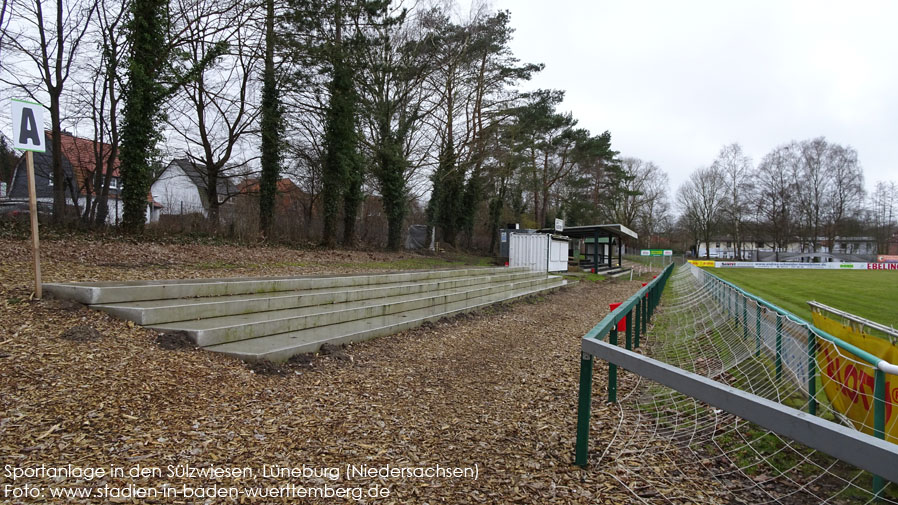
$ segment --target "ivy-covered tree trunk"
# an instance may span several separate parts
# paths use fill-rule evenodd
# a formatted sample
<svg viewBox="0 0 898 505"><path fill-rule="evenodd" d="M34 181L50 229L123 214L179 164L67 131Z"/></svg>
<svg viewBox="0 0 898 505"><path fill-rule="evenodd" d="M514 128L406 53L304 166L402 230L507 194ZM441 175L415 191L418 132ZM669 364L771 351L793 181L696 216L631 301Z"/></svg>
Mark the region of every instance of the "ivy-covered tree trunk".
<svg viewBox="0 0 898 505"><path fill-rule="evenodd" d="M464 186L462 205L460 209L459 221L465 235L467 247L471 248L473 245L473 233L475 222L476 212L478 205L481 200L483 191L482 185L482 176L477 168L470 176Z"/></svg>
<svg viewBox="0 0 898 505"><path fill-rule="evenodd" d="M356 226L356 220L359 208L364 200L364 195L362 190L363 178L363 169L359 156L354 155L351 162L347 168L346 186L344 190L343 210L344 216L344 234L342 242L344 246L350 246L354 243ZM355 154L355 146L353 146L353 154Z"/></svg>
<svg viewBox="0 0 898 505"><path fill-rule="evenodd" d="M333 77L325 133L325 157L323 169L323 190L324 222L323 241L326 246L333 246L336 240L335 232L340 203L344 202L344 210L348 210L346 205L361 199L355 195L347 195L348 184L358 169L357 164L355 120L354 116L353 83L351 70L344 61L341 55L337 54L334 59ZM351 222L353 227L348 236L354 232L355 212L353 211ZM348 216L344 222L348 224L350 220ZM348 235L344 229L344 239ZM361 181L358 185L360 191Z"/></svg>
<svg viewBox="0 0 898 505"><path fill-rule="evenodd" d="M122 129L121 166L123 213L123 228L129 233L138 233L143 230L146 219L147 195L150 189L151 167L151 155L154 151L159 135L156 128L160 112L160 86L156 81L160 49L166 46L167 2L163 0L134 0L131 4L131 19L129 27L131 45Z"/></svg>
<svg viewBox="0 0 898 505"><path fill-rule="evenodd" d="M437 168L432 177L433 187L433 192L430 204L430 213L433 225L441 229L441 239L453 246L459 231L463 209L464 180L463 173L456 165L456 158L451 137L441 151Z"/></svg>
<svg viewBox="0 0 898 505"><path fill-rule="evenodd" d="M280 111L274 64L274 0L266 0L266 49L264 66L261 112L261 166L259 207L261 232L266 239L270 238L271 227L273 223L277 186L280 169L279 135L280 129Z"/></svg>
<svg viewBox="0 0 898 505"><path fill-rule="evenodd" d="M506 191L506 188L503 180L503 184L499 189L498 193L489 201L489 219L491 238L490 240L489 253L494 255L496 252L497 239L499 231L501 217L504 206L504 199Z"/></svg>
<svg viewBox="0 0 898 505"><path fill-rule="evenodd" d="M406 167L406 161L402 152L401 139L396 139L394 134L390 130L389 118L384 115L380 118L380 132L381 144L377 153L377 170L376 174L379 182L383 205L388 224L388 234L387 249L392 250L399 250L401 243L402 226L407 212L407 190L404 175Z"/></svg>

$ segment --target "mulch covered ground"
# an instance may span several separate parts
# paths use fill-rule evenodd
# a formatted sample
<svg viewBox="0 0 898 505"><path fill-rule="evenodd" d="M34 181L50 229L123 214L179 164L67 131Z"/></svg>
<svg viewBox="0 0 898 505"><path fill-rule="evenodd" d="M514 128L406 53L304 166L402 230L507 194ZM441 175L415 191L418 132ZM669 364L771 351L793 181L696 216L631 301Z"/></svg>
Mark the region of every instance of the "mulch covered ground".
<svg viewBox="0 0 898 505"><path fill-rule="evenodd" d="M165 473L168 466L250 467L254 475L240 478L158 477L105 477L91 480L42 476L14 481L0 470L0 485L41 485L40 499L0 497L0 502L145 503L228 503L226 499L171 498L141 499L120 498L52 499L47 487L93 488L212 486L274 487L287 485L387 488L390 496L309 500L314 503L625 503L638 502L667 503L665 489L688 485L669 478L673 464L683 468L699 464L689 458L618 462L600 458L607 445L625 439L634 426L620 425L619 407L603 403L605 367L597 363L591 444L595 465L586 470L573 466L580 337L608 312L608 303L626 298L641 286L638 281L582 283L557 293L446 320L400 334L306 356L282 366L249 366L233 359L185 346L179 335L162 335L65 301L30 301L29 243L23 240L0 239L0 465L16 468L71 466L85 468L158 468ZM76 240L45 241L43 266L45 281L286 275L354 271L353 262L388 261L395 256L380 252L316 251L228 246L185 246ZM350 481L345 478L346 465L366 465L370 468L476 468L476 477L372 477ZM732 499L717 484L698 475L688 482L690 501L725 504ZM263 465L341 469L338 481L324 476L265 478L260 473ZM614 472L617 464L643 465L643 482L622 482ZM239 503L297 503L301 499L240 497Z"/></svg>

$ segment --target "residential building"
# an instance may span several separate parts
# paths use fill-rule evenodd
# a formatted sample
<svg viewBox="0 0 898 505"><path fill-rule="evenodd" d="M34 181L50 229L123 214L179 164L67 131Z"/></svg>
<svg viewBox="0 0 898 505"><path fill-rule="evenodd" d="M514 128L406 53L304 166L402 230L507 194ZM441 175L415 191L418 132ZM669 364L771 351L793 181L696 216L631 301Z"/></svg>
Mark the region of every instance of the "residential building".
<svg viewBox="0 0 898 505"><path fill-rule="evenodd" d="M60 138L66 200L67 207L76 207L79 214L83 212L89 194L92 200L96 197L98 192L94 185L96 165L95 145L93 140L76 137L67 132L63 132ZM54 186L52 163L53 155L52 132L46 130L46 152L33 154L36 196L40 209L52 207ZM122 188L119 170L119 162L116 158L113 163L113 172L109 190L107 224L117 224L122 220L123 209L120 194ZM29 199L26 162L24 154L16 164L6 196L12 201L26 201ZM148 195L147 202L147 222L156 221L160 205ZM111 152L111 147L107 144L99 144L105 154ZM107 163L103 162L101 169L106 173Z"/></svg>
<svg viewBox="0 0 898 505"><path fill-rule="evenodd" d="M208 201L208 178L204 165L196 164L185 158L179 158L171 161L159 175L151 188L152 198L163 206L162 214L175 215L198 214L208 217L211 205ZM216 186L219 209L229 203L230 199L239 193L238 189L229 177L222 176L217 179Z"/></svg>
<svg viewBox="0 0 898 505"><path fill-rule="evenodd" d="M876 254L876 242L874 238L862 236L860 237L837 237L831 245L826 237L818 239L817 253L843 255L868 256ZM787 256L793 256L803 253L812 253L811 246L796 241L788 243L785 248L777 250L772 243L761 240L750 239L741 243L741 260L752 261L757 261L759 257L768 257L776 252L783 253ZM701 242L698 248L698 257L702 258L706 257L706 252L710 252L709 257L719 259L737 259L734 241L728 237L719 237L711 239L710 244Z"/></svg>

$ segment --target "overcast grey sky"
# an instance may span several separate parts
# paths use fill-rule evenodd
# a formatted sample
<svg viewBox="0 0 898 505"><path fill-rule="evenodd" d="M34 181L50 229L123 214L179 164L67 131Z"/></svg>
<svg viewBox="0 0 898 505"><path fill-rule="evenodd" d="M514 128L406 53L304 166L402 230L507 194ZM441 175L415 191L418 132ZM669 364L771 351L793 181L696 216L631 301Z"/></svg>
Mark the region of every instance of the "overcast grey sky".
<svg viewBox="0 0 898 505"><path fill-rule="evenodd" d="M898 180L898 2L748 1L698 1L492 0L492 8L509 10L516 33L511 47L522 61L546 63L545 71L525 87L566 89L565 108L594 133L610 130L614 147L624 156L633 156L656 163L670 175L672 193L694 168L711 163L724 143L739 142L757 165L761 157L779 144L820 136L857 149L869 190L877 180Z"/></svg>

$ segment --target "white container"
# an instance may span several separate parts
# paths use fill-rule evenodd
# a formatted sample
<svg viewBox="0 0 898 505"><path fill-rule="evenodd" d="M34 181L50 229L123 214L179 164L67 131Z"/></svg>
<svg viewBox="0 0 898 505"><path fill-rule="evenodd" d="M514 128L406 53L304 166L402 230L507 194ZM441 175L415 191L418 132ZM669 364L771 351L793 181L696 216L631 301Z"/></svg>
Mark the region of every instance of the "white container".
<svg viewBox="0 0 898 505"><path fill-rule="evenodd" d="M567 271L568 261L568 239L555 237L549 234L510 233L509 238L509 267L527 267L534 271L552 272Z"/></svg>

